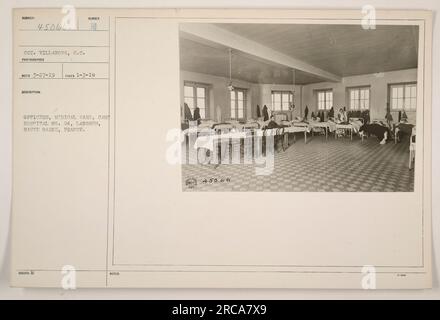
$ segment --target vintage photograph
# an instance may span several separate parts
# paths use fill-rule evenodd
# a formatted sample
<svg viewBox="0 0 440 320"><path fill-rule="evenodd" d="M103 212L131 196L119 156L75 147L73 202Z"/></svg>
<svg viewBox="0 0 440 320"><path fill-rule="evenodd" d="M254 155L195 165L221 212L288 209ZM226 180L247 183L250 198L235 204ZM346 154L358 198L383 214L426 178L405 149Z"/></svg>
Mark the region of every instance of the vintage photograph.
<svg viewBox="0 0 440 320"><path fill-rule="evenodd" d="M412 25L378 25L367 27L361 25L323 24L181 23L179 37L180 59L182 153L182 187L184 191L305 192L414 192L414 161L416 154L416 116L418 111L417 88L419 27Z"/></svg>
<svg viewBox="0 0 440 320"><path fill-rule="evenodd" d="M438 46L433 35L433 16L437 11L378 8L362 4L349 10L336 7L310 9L228 8L223 9L171 8L15 8L11 12L9 76L11 118L10 178L8 218L8 252L3 282L22 293L21 288L50 288L72 292L78 288L146 288L166 291L174 288L218 294L217 290L239 295L253 291L258 296L269 290L280 297L288 291L295 295L315 289L330 295L332 289L348 289L347 295L374 297L374 291L435 288L432 278L433 264L432 229L432 161L436 160L432 142L436 127L431 105L439 100L432 88L438 86ZM186 314L182 305L174 314Z"/></svg>

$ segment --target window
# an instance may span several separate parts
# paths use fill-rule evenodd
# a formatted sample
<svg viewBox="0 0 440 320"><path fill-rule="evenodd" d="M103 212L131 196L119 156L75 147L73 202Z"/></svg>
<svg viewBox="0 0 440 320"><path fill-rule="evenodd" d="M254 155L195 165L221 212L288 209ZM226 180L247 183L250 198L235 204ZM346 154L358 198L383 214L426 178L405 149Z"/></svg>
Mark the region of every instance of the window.
<svg viewBox="0 0 440 320"><path fill-rule="evenodd" d="M273 110L278 111L285 111L289 110L290 105L293 104L293 93L290 91L272 91L272 104Z"/></svg>
<svg viewBox="0 0 440 320"><path fill-rule="evenodd" d="M349 93L349 105L351 110L368 110L370 106L370 88L368 87L361 87L357 88L350 88L348 89Z"/></svg>
<svg viewBox="0 0 440 320"><path fill-rule="evenodd" d="M408 83L406 84L394 84L389 86L390 104L392 110L402 110L411 111L416 109L417 99L417 83Z"/></svg>
<svg viewBox="0 0 440 320"><path fill-rule="evenodd" d="M245 115L246 95L246 90L242 89L239 89L235 88L234 90L230 92L231 106L231 119L244 119Z"/></svg>
<svg viewBox="0 0 440 320"><path fill-rule="evenodd" d="M319 90L321 91L317 91L317 98L318 106L318 110L330 110L333 105L333 94L332 90Z"/></svg>
<svg viewBox="0 0 440 320"><path fill-rule="evenodd" d="M200 110L200 115L202 119L206 119L207 115L208 97L208 86L203 84L193 83L186 82L184 86L184 102L187 103L191 111L192 115L194 115L194 110L197 106Z"/></svg>

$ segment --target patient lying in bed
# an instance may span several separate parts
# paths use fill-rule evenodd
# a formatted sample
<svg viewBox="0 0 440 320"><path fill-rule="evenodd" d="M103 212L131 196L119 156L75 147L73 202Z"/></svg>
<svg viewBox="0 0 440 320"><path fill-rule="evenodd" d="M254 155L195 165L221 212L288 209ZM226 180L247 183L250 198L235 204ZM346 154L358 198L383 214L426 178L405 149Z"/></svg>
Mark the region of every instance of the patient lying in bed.
<svg viewBox="0 0 440 320"><path fill-rule="evenodd" d="M350 119L349 123L353 126L353 129L355 133L358 133L363 124L363 122L361 120L357 119Z"/></svg>

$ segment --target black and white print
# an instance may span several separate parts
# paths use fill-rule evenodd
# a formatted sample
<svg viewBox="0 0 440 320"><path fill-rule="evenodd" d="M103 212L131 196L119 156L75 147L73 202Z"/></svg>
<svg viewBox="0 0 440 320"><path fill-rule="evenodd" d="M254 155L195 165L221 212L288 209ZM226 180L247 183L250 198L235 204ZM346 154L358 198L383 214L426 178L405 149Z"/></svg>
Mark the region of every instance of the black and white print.
<svg viewBox="0 0 440 320"><path fill-rule="evenodd" d="M299 192L414 192L414 163L416 155L416 120L419 109L417 96L421 94L418 84L418 25L377 25L373 28L366 28L360 24L344 25L340 24L204 23L180 23L180 62L182 153L182 187L184 191Z"/></svg>

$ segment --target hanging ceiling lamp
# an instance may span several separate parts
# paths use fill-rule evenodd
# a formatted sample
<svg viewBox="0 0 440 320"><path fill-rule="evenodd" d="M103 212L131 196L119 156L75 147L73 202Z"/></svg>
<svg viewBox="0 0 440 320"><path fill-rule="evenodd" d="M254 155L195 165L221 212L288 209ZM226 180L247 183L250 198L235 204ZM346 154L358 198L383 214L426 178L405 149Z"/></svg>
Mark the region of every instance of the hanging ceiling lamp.
<svg viewBox="0 0 440 320"><path fill-rule="evenodd" d="M292 99L291 103L289 107L290 110L293 111L295 107L294 100L295 102L295 94L296 76L296 69L292 69Z"/></svg>
<svg viewBox="0 0 440 320"><path fill-rule="evenodd" d="M292 91L293 95L295 93L296 77L296 69L292 69Z"/></svg>
<svg viewBox="0 0 440 320"><path fill-rule="evenodd" d="M229 48L229 82L227 87L229 91L233 91L234 89L234 88L232 84L232 50L233 49Z"/></svg>

